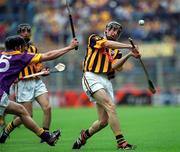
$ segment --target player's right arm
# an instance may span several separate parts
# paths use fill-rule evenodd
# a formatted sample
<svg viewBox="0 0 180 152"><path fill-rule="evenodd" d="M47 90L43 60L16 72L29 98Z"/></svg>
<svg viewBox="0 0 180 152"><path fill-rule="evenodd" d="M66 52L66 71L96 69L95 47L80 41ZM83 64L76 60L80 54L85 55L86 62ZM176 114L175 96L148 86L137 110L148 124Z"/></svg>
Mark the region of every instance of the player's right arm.
<svg viewBox="0 0 180 152"><path fill-rule="evenodd" d="M48 52L42 54L40 60L42 62L52 60L57 58L72 50L77 46L78 46L78 42L76 38L74 38L68 46L57 50L48 51Z"/></svg>
<svg viewBox="0 0 180 152"><path fill-rule="evenodd" d="M132 49L132 46L129 44L122 43L115 41L107 40L103 45L103 47L107 48L120 49Z"/></svg>
<svg viewBox="0 0 180 152"><path fill-rule="evenodd" d="M108 40L98 35L94 34L92 34L89 38L89 42L88 42L90 47L95 48L99 48L97 49L104 48L119 49L131 49L132 51L132 46L131 44L121 43L116 41Z"/></svg>
<svg viewBox="0 0 180 152"><path fill-rule="evenodd" d="M28 54L33 56L29 64L34 63L44 62L47 61L55 59L70 51L71 50L73 50L77 45L78 47L78 42L76 38L74 38L68 46L57 50L47 51L49 52L44 53Z"/></svg>

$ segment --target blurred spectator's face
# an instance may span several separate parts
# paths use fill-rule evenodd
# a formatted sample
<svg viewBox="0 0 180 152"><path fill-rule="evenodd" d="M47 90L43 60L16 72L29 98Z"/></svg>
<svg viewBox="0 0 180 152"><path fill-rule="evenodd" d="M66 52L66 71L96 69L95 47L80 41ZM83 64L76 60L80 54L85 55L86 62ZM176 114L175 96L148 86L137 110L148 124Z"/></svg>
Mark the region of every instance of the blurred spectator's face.
<svg viewBox="0 0 180 152"><path fill-rule="evenodd" d="M119 38L121 31L119 28L106 28L105 33L106 33L106 37L108 40L112 40L115 41Z"/></svg>

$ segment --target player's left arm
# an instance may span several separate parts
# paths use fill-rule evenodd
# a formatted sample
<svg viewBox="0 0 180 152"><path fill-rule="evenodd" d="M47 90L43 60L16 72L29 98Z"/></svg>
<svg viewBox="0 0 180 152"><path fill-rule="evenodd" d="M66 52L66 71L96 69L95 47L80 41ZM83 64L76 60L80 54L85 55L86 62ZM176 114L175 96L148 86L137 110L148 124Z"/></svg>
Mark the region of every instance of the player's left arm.
<svg viewBox="0 0 180 152"><path fill-rule="evenodd" d="M122 58L117 60L116 62L112 63L112 69L116 70L118 68L122 67L124 64L130 57L139 58L141 57L141 55L138 50L135 49L135 51L132 51L123 56Z"/></svg>
<svg viewBox="0 0 180 152"><path fill-rule="evenodd" d="M128 59L129 58L132 56L131 53L127 53L129 54L124 55L122 58L117 60L112 63L112 69L114 70L118 70L122 68L124 64Z"/></svg>
<svg viewBox="0 0 180 152"><path fill-rule="evenodd" d="M122 58L122 52L118 49L114 49L118 52L115 52L115 54L113 58L112 64L115 64L118 60ZM123 66L119 66L121 67L118 67L114 70L117 71L119 72L123 70Z"/></svg>

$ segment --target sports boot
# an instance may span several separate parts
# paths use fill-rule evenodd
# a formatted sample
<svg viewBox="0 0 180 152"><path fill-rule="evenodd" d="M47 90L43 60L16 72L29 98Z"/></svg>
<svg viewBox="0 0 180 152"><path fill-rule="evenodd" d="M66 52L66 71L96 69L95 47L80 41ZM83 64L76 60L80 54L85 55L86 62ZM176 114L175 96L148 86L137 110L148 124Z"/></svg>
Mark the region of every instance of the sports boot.
<svg viewBox="0 0 180 152"><path fill-rule="evenodd" d="M72 149L80 149L81 147L82 146L86 144L86 139L87 141L86 137L85 130L81 130L80 135L77 139L73 145Z"/></svg>
<svg viewBox="0 0 180 152"><path fill-rule="evenodd" d="M5 143L6 140L9 136L10 135L6 133L5 130L3 130L0 136L0 143Z"/></svg>
<svg viewBox="0 0 180 152"><path fill-rule="evenodd" d="M137 147L135 146L130 144L129 145L127 141L125 141L120 143L117 145L118 150L119 149L128 150L133 150Z"/></svg>

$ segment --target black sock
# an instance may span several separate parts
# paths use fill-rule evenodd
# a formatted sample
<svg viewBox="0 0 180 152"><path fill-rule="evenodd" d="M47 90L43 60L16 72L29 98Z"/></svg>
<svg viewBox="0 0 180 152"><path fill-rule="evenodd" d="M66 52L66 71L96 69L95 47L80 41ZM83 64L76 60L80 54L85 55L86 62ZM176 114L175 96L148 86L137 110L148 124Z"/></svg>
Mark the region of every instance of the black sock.
<svg viewBox="0 0 180 152"><path fill-rule="evenodd" d="M90 136L89 131L88 128L85 132L88 137L92 136L91 135Z"/></svg>
<svg viewBox="0 0 180 152"><path fill-rule="evenodd" d="M119 135L117 135L116 138L117 143L120 144L124 143L126 140L125 140L123 135L121 134Z"/></svg>
<svg viewBox="0 0 180 152"><path fill-rule="evenodd" d="M91 136L88 129L85 131L85 133L86 137L85 137L87 140L90 136L91 138Z"/></svg>
<svg viewBox="0 0 180 152"><path fill-rule="evenodd" d="M46 131L49 131L49 128L44 127L42 128Z"/></svg>

